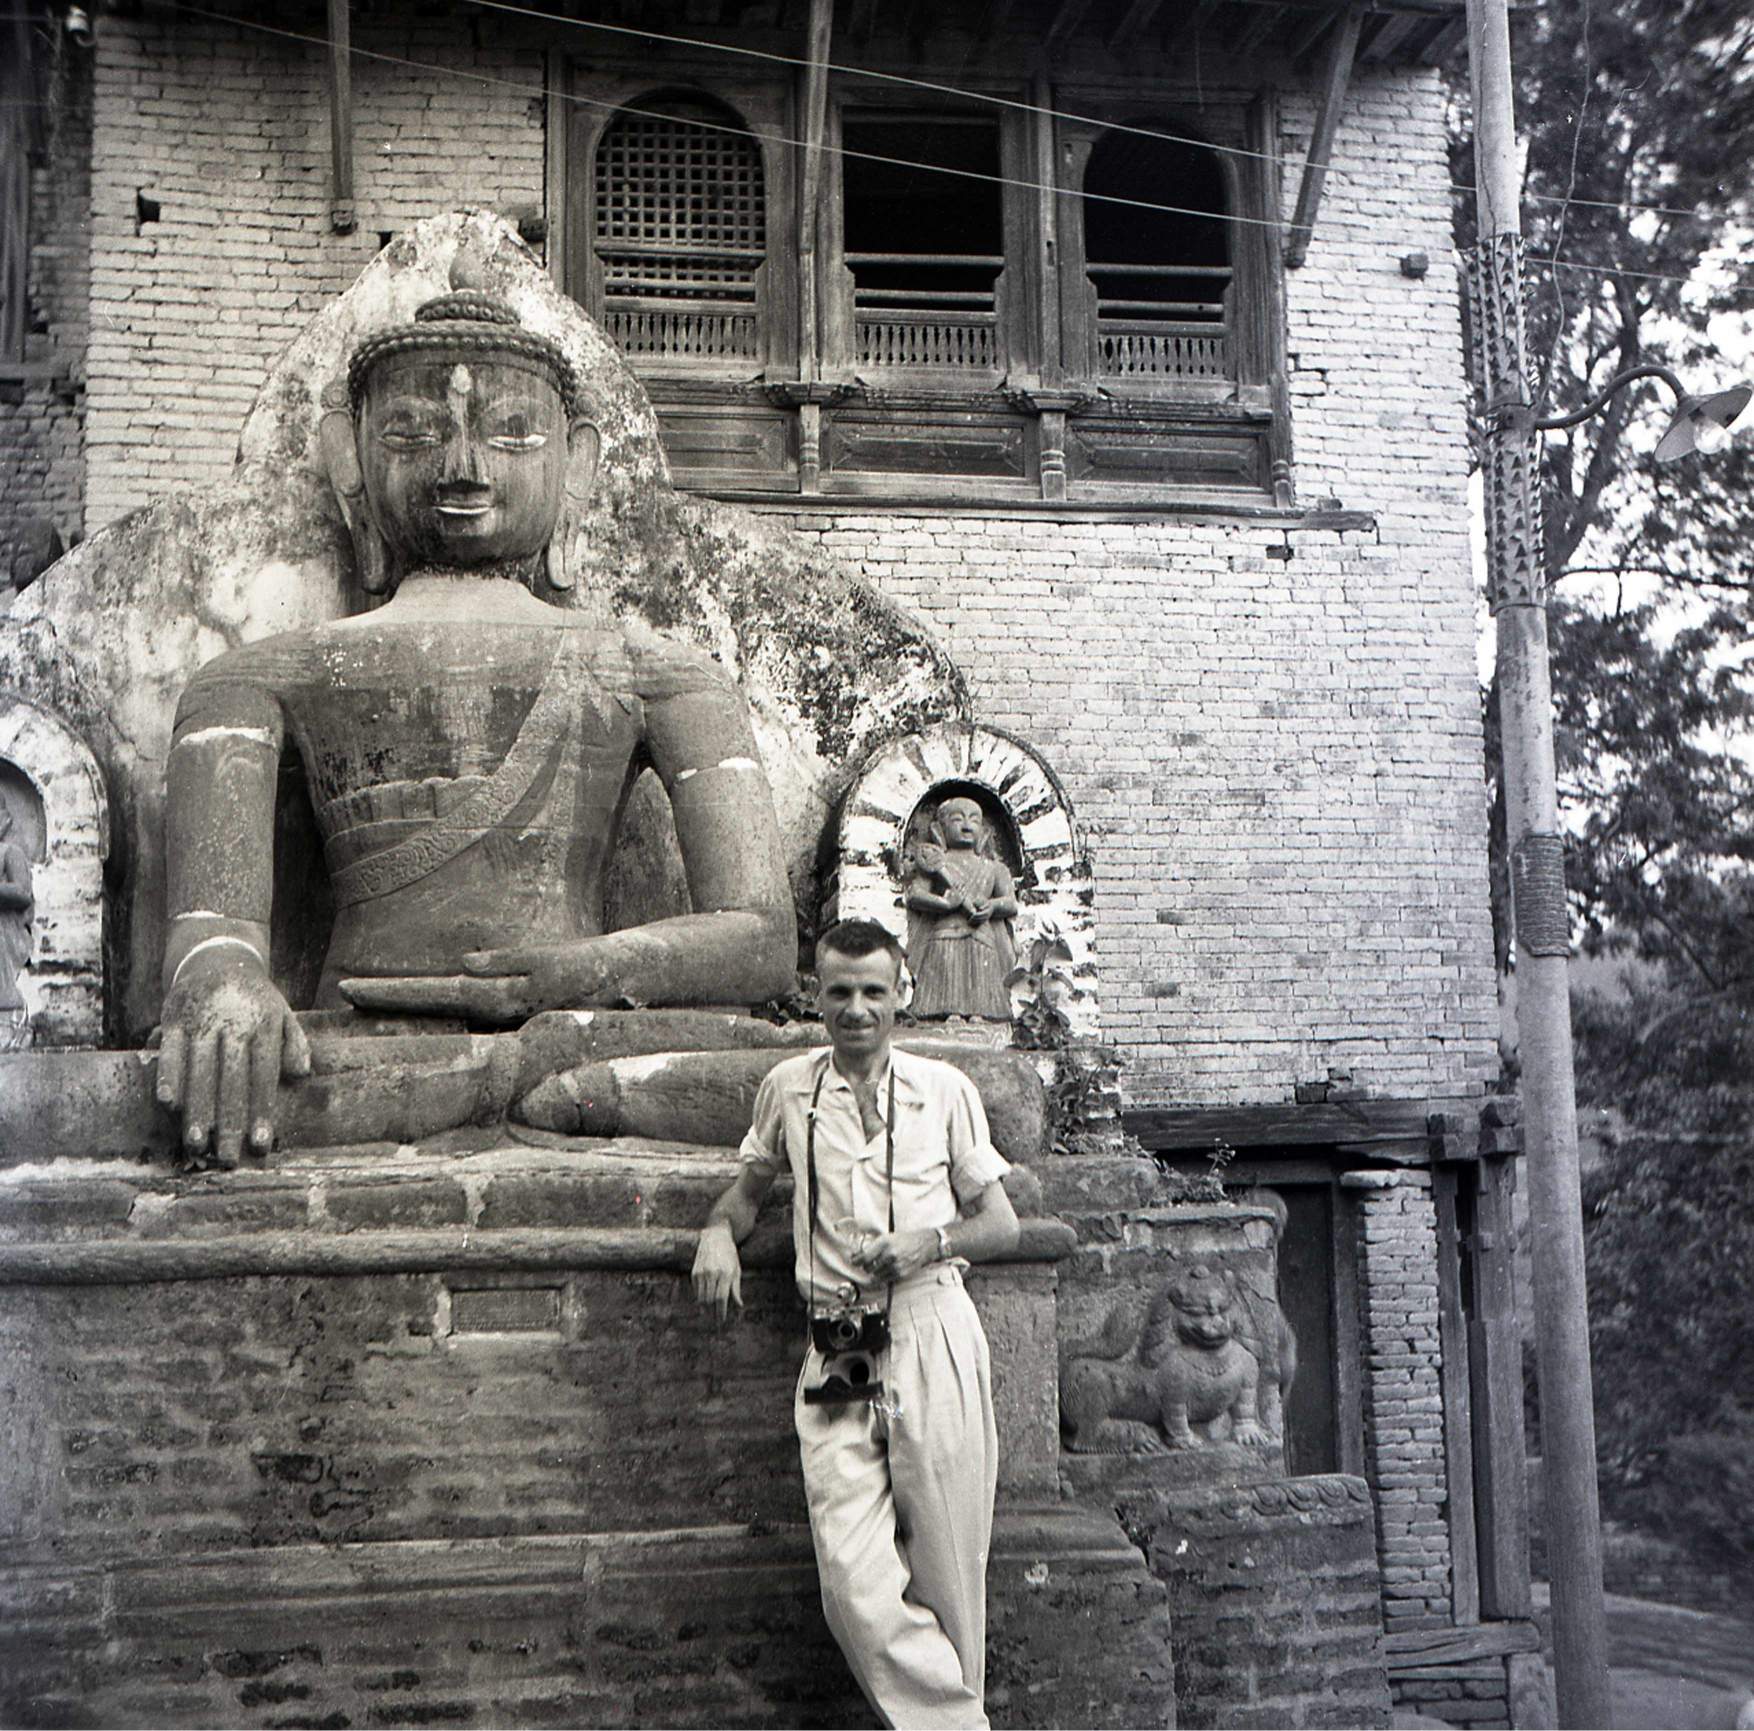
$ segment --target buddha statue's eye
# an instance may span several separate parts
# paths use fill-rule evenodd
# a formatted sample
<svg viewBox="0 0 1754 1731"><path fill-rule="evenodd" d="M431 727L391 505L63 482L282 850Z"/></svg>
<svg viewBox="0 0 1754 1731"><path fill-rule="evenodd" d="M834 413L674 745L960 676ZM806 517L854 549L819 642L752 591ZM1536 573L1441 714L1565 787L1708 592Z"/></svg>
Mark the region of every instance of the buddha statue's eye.
<svg viewBox="0 0 1754 1731"><path fill-rule="evenodd" d="M547 444L548 433L544 417L538 407L522 403L505 403L493 407L483 418L483 436L496 448L510 450L536 450Z"/></svg>
<svg viewBox="0 0 1754 1731"><path fill-rule="evenodd" d="M393 449L410 450L434 446L442 441L448 430L449 417L444 410L436 405L412 401L404 401L390 405L378 422L378 435L382 442Z"/></svg>

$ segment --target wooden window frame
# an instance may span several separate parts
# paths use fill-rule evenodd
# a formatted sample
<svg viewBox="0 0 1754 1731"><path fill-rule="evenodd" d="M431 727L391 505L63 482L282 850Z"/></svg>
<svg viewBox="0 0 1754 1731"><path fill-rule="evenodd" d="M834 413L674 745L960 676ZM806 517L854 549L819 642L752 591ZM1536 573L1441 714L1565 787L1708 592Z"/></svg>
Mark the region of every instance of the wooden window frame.
<svg viewBox="0 0 1754 1731"><path fill-rule="evenodd" d="M797 250L794 152L783 143L792 119L787 90L771 81L736 81L692 75L692 68L676 67L662 80L625 71L591 80L591 103L570 105L567 126L566 287L599 323L604 319L604 269L594 244L600 145L613 122L628 110L651 112L670 102L693 101L729 112L748 133L760 154L766 205L766 253L760 273L757 355L725 357L641 355L628 357L630 366L643 381L738 382L788 375L797 369Z"/></svg>
<svg viewBox="0 0 1754 1731"><path fill-rule="evenodd" d="M628 357L655 403L678 484L722 497L927 507L1280 512L1294 508L1283 280L1277 231L1256 220L1237 224L1232 244L1231 379L1105 377L1094 365L1095 329L1085 329L1081 173L1096 142L1113 124L1138 122L1147 109L1136 84L1124 90L962 80L1019 106L999 108L829 77L818 210L803 210L803 74L726 77L722 62L667 58L660 77L627 59L586 60L557 54L550 69L552 253L564 288L600 317L603 279L593 245L597 145L617 111L687 97L731 109L760 146L767 199L767 252L758 358ZM846 113L978 113L999 123L1004 264L997 285L994 365L875 367L858 360L839 156ZM1278 213L1277 106L1267 97L1206 107L1197 130L1178 120L1173 101L1149 110L1157 124L1255 154L1218 154L1232 212L1265 221Z"/></svg>

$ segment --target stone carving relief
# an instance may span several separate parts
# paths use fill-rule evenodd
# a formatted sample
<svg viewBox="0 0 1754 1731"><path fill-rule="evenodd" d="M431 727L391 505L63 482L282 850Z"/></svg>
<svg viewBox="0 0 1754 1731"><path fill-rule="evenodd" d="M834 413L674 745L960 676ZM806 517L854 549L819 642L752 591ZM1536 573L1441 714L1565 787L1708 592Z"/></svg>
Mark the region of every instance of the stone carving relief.
<svg viewBox="0 0 1754 1731"><path fill-rule="evenodd" d="M859 768L841 802L832 877L827 883L823 918L866 917L885 924L907 943L916 978L915 1015L999 1018L998 999L986 980L986 959L937 948L940 940L1020 957L1038 933L1050 930L1066 945L1064 1011L1075 1035L1094 1035L1100 1030L1095 984L1093 886L1089 860L1078 843L1070 803L1052 770L1028 744L997 730L955 720L902 736L875 750ZM930 834L948 801L970 801L976 810L961 814L974 833L973 845L950 846ZM945 867L974 885L974 899L987 901L986 917L970 921L966 907L948 907ZM1006 990L1012 1015L1017 1007L1016 985ZM1015 913L999 912L1008 899Z"/></svg>
<svg viewBox="0 0 1754 1731"><path fill-rule="evenodd" d="M0 1051L24 1050L31 1042L30 1013L18 978L31 959L35 905L30 857L18 838L20 828L4 781L0 779Z"/></svg>
<svg viewBox="0 0 1754 1731"><path fill-rule="evenodd" d="M103 1035L103 875L108 843L108 810L103 781L91 752L56 716L14 692L0 689L0 825L9 828L0 848L6 859L0 870L0 1018L10 1009L11 1036L0 1036L0 1047L94 1045Z"/></svg>
<svg viewBox="0 0 1754 1731"><path fill-rule="evenodd" d="M1012 1011L1008 979L1016 958L1014 927L1018 906L1011 873L997 855L994 826L975 796L952 793L922 811L903 853L908 915L907 956L914 978L911 1012L920 1021L959 1017L1009 1021Z"/></svg>
<svg viewBox="0 0 1754 1731"><path fill-rule="evenodd" d="M1235 1272L1198 1261L1173 1273L1154 1293L1141 1321L1132 1305L1123 1303L1110 1312L1096 1340L1068 1351L1060 1380L1061 1435L1068 1450L1095 1453L1159 1453L1229 1443L1278 1447L1283 1442L1283 1397L1295 1372L1295 1339L1276 1299L1256 1292Z"/></svg>

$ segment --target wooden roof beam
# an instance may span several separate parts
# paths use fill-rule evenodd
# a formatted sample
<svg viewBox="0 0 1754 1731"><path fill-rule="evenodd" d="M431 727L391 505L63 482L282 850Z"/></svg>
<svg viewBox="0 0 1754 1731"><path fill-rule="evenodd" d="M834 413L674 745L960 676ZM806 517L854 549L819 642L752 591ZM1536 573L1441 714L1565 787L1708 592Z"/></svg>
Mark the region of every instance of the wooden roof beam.
<svg viewBox="0 0 1754 1731"><path fill-rule="evenodd" d="M1299 268L1306 258L1329 168L1333 144L1346 97L1367 0L1351 0L1330 46L1320 103L1284 253L1285 268Z"/></svg>
<svg viewBox="0 0 1754 1731"><path fill-rule="evenodd" d="M1254 52L1271 34L1284 24L1291 8L1287 6L1281 6L1275 9L1263 6L1256 17L1235 40L1231 51L1239 58L1243 58Z"/></svg>
<svg viewBox="0 0 1754 1731"><path fill-rule="evenodd" d="M1108 47L1112 50L1118 49L1149 28L1162 9L1165 0L1130 0L1120 20L1108 38Z"/></svg>
<svg viewBox="0 0 1754 1731"><path fill-rule="evenodd" d="M1194 0L1193 4L1187 6L1180 24L1173 34L1167 46L1173 48L1202 29L1224 0Z"/></svg>
<svg viewBox="0 0 1754 1731"><path fill-rule="evenodd" d="M1344 5L1333 5L1325 12L1319 12L1289 39L1286 50L1287 58L1294 64L1303 61L1334 28L1343 15Z"/></svg>
<svg viewBox="0 0 1754 1731"><path fill-rule="evenodd" d="M1050 47L1063 38L1069 36L1077 29L1091 9L1094 0L1061 0L1044 40Z"/></svg>

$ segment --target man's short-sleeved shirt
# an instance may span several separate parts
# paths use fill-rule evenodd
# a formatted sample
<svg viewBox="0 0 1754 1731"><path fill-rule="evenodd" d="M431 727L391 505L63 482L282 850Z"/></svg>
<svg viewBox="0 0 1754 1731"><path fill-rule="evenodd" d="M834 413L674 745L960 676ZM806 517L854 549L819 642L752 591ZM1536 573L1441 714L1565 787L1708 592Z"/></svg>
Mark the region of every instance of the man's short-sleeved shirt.
<svg viewBox="0 0 1754 1731"><path fill-rule="evenodd" d="M763 1079L740 1153L744 1164L774 1177L789 1168L794 1181L793 1225L797 1284L809 1303L824 1306L848 1303L847 1286L858 1287L858 1302L882 1298L883 1286L851 1260L849 1220L863 1233L887 1231L886 1129L866 1138L853 1089L833 1065L829 1049L819 1049L782 1061ZM890 1069L877 1077L877 1109L887 1114L890 1070L895 1080L895 1222L897 1231L950 1227L960 1209L1011 1169L991 1144L985 1112L974 1084L952 1065L891 1048ZM814 1246L814 1285L806 1169L812 1099L819 1077L822 1084L815 1108L818 1220Z"/></svg>

